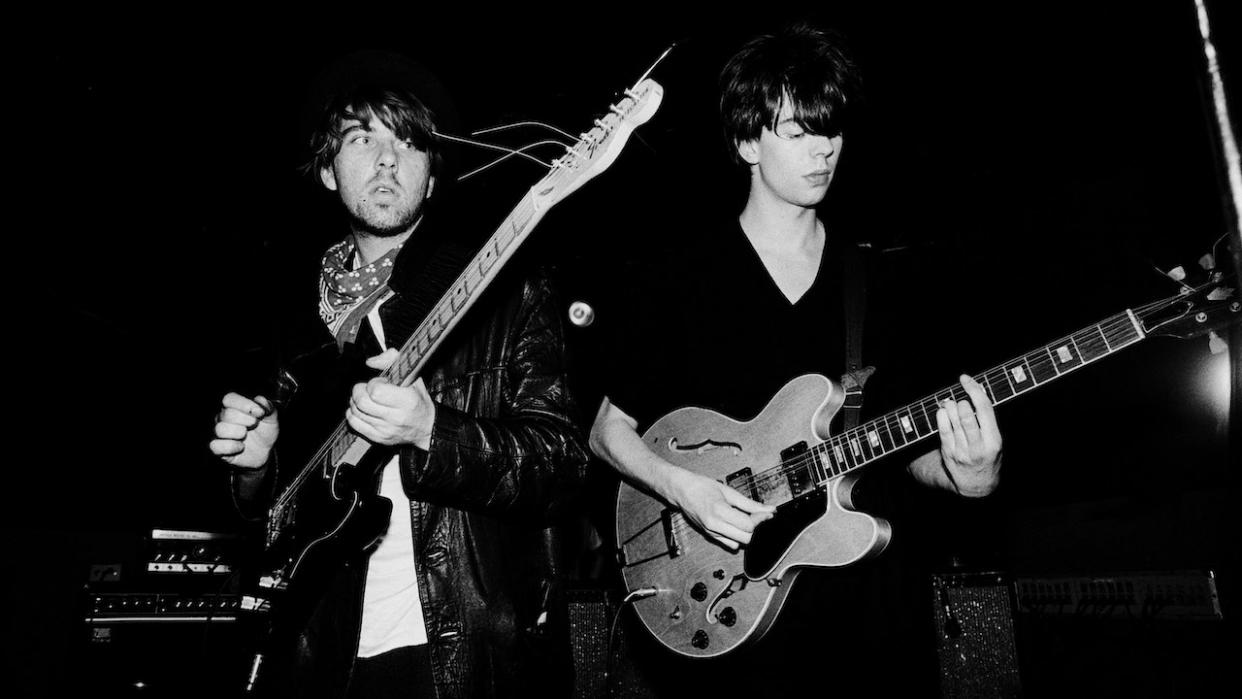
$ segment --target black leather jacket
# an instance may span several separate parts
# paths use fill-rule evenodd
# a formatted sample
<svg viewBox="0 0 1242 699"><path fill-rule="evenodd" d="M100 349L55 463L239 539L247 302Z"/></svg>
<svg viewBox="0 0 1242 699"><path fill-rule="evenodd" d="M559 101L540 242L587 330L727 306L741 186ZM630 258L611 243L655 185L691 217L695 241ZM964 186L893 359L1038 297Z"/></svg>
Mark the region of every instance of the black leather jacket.
<svg viewBox="0 0 1242 699"><path fill-rule="evenodd" d="M398 449L402 482L411 500L410 512L392 514L411 517L418 579L436 689L439 697L568 695L572 682L572 664L566 627L557 592L580 548L572 505L585 479L588 458L580 430L571 422L572 408L564 373L564 342L559 309L547 279L506 280L502 274L440 348L422 377L438 407L429 451L408 447ZM362 555L341 570L298 640L293 672L281 684L290 696L343 696L358 645L366 559ZM398 347L416 327L420 276L442 276L463 257L459 251L428 253L425 246L407 247L400 255L390 284L399 294L380 308L388 346ZM373 336L365 329L357 341L360 357L379 353ZM243 512L256 502L240 499ZM341 402L336 420L345 412Z"/></svg>

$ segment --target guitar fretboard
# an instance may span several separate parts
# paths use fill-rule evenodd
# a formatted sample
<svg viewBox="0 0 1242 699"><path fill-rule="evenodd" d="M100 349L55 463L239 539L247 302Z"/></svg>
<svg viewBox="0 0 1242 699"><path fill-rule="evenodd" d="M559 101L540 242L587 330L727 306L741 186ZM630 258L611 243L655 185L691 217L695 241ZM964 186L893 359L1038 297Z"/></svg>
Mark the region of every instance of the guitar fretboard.
<svg viewBox="0 0 1242 699"><path fill-rule="evenodd" d="M1128 310L1034 351L997 366L974 377L981 385L994 405L1003 403L1145 338L1140 322ZM954 385L829 439L811 448L803 464L808 478L818 485L938 433L935 415L945 400L967 400L967 394L960 384Z"/></svg>
<svg viewBox="0 0 1242 699"><path fill-rule="evenodd" d="M394 384L405 385L412 382L442 340L488 285L503 264L516 250L521 239L532 230L538 213L528 192L460 274L448 291L432 309L403 345L398 356L382 376ZM340 428L333 439L324 462L325 469L341 461L359 438L352 432Z"/></svg>

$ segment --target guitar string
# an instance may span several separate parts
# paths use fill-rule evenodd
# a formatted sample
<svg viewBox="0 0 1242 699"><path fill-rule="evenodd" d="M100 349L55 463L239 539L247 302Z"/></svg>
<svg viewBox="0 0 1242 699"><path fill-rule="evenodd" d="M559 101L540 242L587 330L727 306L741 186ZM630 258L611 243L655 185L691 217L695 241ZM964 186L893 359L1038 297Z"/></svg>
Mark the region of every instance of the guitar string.
<svg viewBox="0 0 1242 699"><path fill-rule="evenodd" d="M1090 363L1139 340L1127 315L1120 314L1095 325L1019 358L1015 358L976 377L998 404L1081 366ZM940 400L966 398L965 392L958 384L839 435L835 435L816 446L825 452L831 447L849 447L851 441L865 442L872 432L880 438L881 449L869 444L873 456L862 455L862 465L936 433L929 411L934 407L939 410ZM1074 366L1064 366L1058 370L1050 352L1051 348L1073 346L1078 352ZM1010 369L1015 366L1026 366L1037 383L1016 389L1010 380ZM914 433L902 432L902 417L909 417ZM842 475L853 467L847 460L832 477ZM928 425L925 432L920 431L916 410L923 411L923 424ZM808 455L794 465L803 466L811 463L814 455ZM886 432L893 447L884 447L882 431ZM1117 331L1124 328L1129 332L1120 337ZM892 438L893 434L898 435L902 441ZM1046 377L1040 382L1038 376ZM1002 386L1006 393L999 391Z"/></svg>
<svg viewBox="0 0 1242 699"><path fill-rule="evenodd" d="M1019 391L1015 390L997 400L998 404L1130 345L1142 340L1144 335L1139 334L1128 314L1123 312L1035 351L1009 361L984 373L988 388L998 378L1003 378L1010 385L1006 370L1018 361L1027 367L1040 366L1053 371L1043 374L1047 378ZM816 487L897 450L935 434L938 429L919 435L916 428L915 437L898 444L889 435L893 447L881 452L874 451L872 456L853 464L845 463L838 473L829 476L830 470L819 466L815 458L814 450L826 452L829 446L843 446L844 435L836 435L814 446L806 454L737 482L736 486L754 485L764 481L785 480L792 471L803 470L816 482ZM1154 302L1138 307L1134 312L1139 318L1149 318L1153 313L1187 302L1180 296ZM1066 347L1072 344L1079 353L1073 365L1057 370L1051 355L1052 348ZM850 432L867 432L866 427L883 421L885 430L892 430L891 419L899 419L902 409L878 418ZM683 533L692 526L682 515L674 529L674 533ZM933 398L946 393L965 395L959 385L933 394ZM915 404L926 413L929 397ZM1116 333L1124 327L1127 333L1120 336ZM1117 346L1108 341L1111 336ZM1033 378L1039 375L1032 369ZM821 480L819 473L826 474ZM992 396L997 393L992 387Z"/></svg>
<svg viewBox="0 0 1242 699"><path fill-rule="evenodd" d="M294 478L273 504L269 511L287 507L298 494L311 475L319 470L325 457L338 446L340 441L348 434L348 424L343 421L298 474ZM590 151L596 145L603 145L619 132L625 120L618 118L621 112L615 111L596 122L596 128L590 130L575 142L572 147L567 147L565 157L586 162L590 159L584 151ZM561 162L553 164L553 170L532 187L532 191L542 183L546 182L554 187L568 176L570 169ZM453 289L461 288L460 283L469 281L467 277L468 273L477 267L473 259L471 264L463 271ZM501 226L500 230L488 241L489 245L500 236L500 231L508 228L514 232L516 238L516 229L508 225L514 217L512 213ZM532 205L528 194L519 201L514 213ZM441 299L434 309L435 317L439 318L445 309L446 299ZM417 331L404 345L400 354L404 355L418 335ZM391 377L390 371L393 367L383 373L387 379ZM533 213L529 214L523 211L528 223ZM638 104L636 99L630 110ZM345 446L343 450L347 451L349 447ZM451 296L447 303L451 304Z"/></svg>
<svg viewBox="0 0 1242 699"><path fill-rule="evenodd" d="M805 475L805 480L817 487L828 481L868 464L877 459L936 434L938 429L930 429L925 433L919 433L915 422L915 435L909 438L903 437L905 441L899 444L889 435L889 443L894 446L883 451L873 446L871 456L867 457L864 452L862 460L856 456L854 464L844 463L838 472L833 475L831 465L834 461L825 454L831 446L844 446L833 441L852 441L847 438L852 432L869 433L878 433L879 428L894 432L896 426L890 421L903 412L913 413L913 409L902 409L889 414L847 432L843 435L836 435L811 447L805 452L776 466L730 484L744 494L760 495L754 499L765 500L756 490L767 490L773 486L781 486L791 480L790 476ZM1103 332L1089 342L1085 339L1074 344L1085 355L1100 359L1112 350L1104 338L1110 332L1114 332L1119 328L1130 324L1127 317L1125 323L1121 323L1120 318L1114 317L1116 321L1106 331L1103 326L1109 321L1102 321L1099 325ZM999 385L998 379L1005 379L1003 367L998 367L984 373L990 382ZM1051 357L1045 352L1036 351L1029 354L1037 355L1038 361L1054 367ZM694 526L683 519L673 528L674 533L681 534ZM948 392L965 397L965 392L959 384L933 395L938 396ZM816 456L816 452L823 452L830 465L822 467ZM916 404L924 411L927 424L931 425L931 420L926 417L928 398ZM1039 386L1059 376L1053 368L1050 373L1038 374L1048 376ZM998 403L1018 395L1017 391L998 401ZM794 499L782 492L782 502ZM873 429L869 428L882 421L884 426ZM794 487L791 483L787 494L792 495ZM1089 363L1085 360L1078 363L1074 368ZM882 447L884 441L877 436ZM1054 347L1061 343L1054 343L1049 347ZM1070 369L1064 369L1061 373L1066 373ZM1086 331L1081 331L1075 335L1080 335ZM808 488L803 492L809 492L812 488ZM825 474L821 479L820 473ZM1033 369L1033 374L1038 372Z"/></svg>
<svg viewBox="0 0 1242 699"><path fill-rule="evenodd" d="M787 480L792 472L802 470L812 477L815 487L937 433L938 429L918 434L898 445L892 438L889 419L900 421L900 412L913 412L912 407L921 408L927 421L928 404L938 405L940 396L947 394L948 398L967 397L960 385L955 385L867 423L840 435L835 435L811 447L805 453L779 465L736 481L731 487L754 493L757 485ZM1009 369L1018 363L1031 369L1031 378L1041 375L1048 377L1022 390L1014 390L994 403L999 404L1143 339L1128 313L1123 312L1047 345L1041 349L1013 359L984 372L982 384L989 388L1003 378L1010 389L1014 388L1009 380ZM871 450L873 456L842 465L838 473L819 478L818 473L830 474L832 469L820 467L814 451L827 451L826 447L849 447L847 436L852 434L857 438L879 429L866 429L882 421L893 447L883 451ZM1183 295L1149 303L1134 310L1134 314L1141 318L1187 301ZM1054 348L1073 346L1077 352L1074 365L1058 370L1050 352ZM672 528L676 534L695 528L679 513L679 523ZM1037 375L1035 367L1052 371ZM1121 328L1128 331L1122 336L1116 335ZM1110 337L1120 343L1115 346L1108 341Z"/></svg>
<svg viewBox="0 0 1242 699"><path fill-rule="evenodd" d="M557 140L548 139L529 144L499 157L464 174L458 177L458 183L468 178L481 173L521 153L546 145L557 145L563 147L567 145ZM546 168L551 166L540 161L541 165Z"/></svg>
<svg viewBox="0 0 1242 699"><path fill-rule="evenodd" d="M958 385L942 390L920 401L916 401L905 408L892 412L839 435L834 435L810 449L827 445L837 447L850 447L849 442L854 441L862 442L872 431L878 434L879 428L892 433L900 422L901 413L912 413L911 418L916 417L912 414L916 408L923 411L924 422L929 425L934 423L927 411L933 405L939 406L942 397L958 399L966 397L965 391ZM1001 385L1002 380L1008 383L1006 367L1015 363L1018 359L1014 359L1002 366L991 369L984 374L980 383L986 385ZM1087 348L1083 353L1096 359L1102 358L1103 353L1095 354L1095 350L1103 350L1104 354L1111 350L1101 338L1089 342L1084 340L1077 343L1080 350ZM739 486L753 486L764 480L783 478L785 473L768 473L775 468L738 481ZM1048 366L1054 366L1051 357L1046 354L1046 347L1044 352L1035 351L1022 358L1027 366L1041 363ZM815 461L814 454L806 453L785 463L795 468L809 468ZM924 434L909 438L899 445L890 435L889 442L895 445L890 452L935 434L938 430L932 428ZM1123 323L1119 318L1104 332L1114 331L1125 325L1129 325L1128 319ZM887 453L869 457L863 453L864 463L858 463L859 467ZM842 475L852 468L847 461L839 472L830 477ZM1038 385L1046 383L1059 374L1044 371L1042 375L1053 374ZM1018 391L1014 391L997 403L1002 402L1018 394ZM1065 345L1065 342L1055 342L1050 347ZM869 445L874 455L877 450L873 445ZM881 422L885 423L882 428L874 425ZM1032 355L1037 355L1035 360L1026 359ZM1032 374L1038 373L1037 369L1032 369ZM1062 373L1069 371L1062 368ZM997 389L992 389L993 396ZM855 456L855 463L860 460ZM1078 365L1088 363L1084 361Z"/></svg>

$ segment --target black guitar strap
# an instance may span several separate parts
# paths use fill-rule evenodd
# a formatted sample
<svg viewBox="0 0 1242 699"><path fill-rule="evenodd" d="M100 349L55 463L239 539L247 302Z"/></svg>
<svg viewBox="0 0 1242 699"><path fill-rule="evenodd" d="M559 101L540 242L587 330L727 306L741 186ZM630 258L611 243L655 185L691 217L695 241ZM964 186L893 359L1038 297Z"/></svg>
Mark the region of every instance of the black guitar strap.
<svg viewBox="0 0 1242 699"><path fill-rule="evenodd" d="M859 423L865 383L875 370L874 366L862 366L862 344L866 307L866 261L862 246L848 245L844 249L841 267L842 273L842 293L844 308L844 318L846 370L840 381L845 393L843 408L843 428L847 430L856 427Z"/></svg>

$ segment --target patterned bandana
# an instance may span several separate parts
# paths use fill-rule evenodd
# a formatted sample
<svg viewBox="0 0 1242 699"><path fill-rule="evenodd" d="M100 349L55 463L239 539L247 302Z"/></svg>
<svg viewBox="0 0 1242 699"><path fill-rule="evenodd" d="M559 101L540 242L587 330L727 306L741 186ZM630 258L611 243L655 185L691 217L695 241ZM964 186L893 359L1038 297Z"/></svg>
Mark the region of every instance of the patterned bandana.
<svg viewBox="0 0 1242 699"><path fill-rule="evenodd" d="M322 259L319 287L320 293L320 315L340 346L355 340L362 322L374 307L391 292L387 284L396 257L401 248L399 245L374 262L359 269L352 269L357 250L352 236L327 249Z"/></svg>

